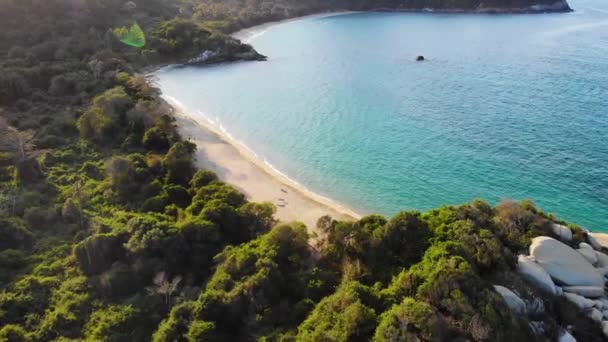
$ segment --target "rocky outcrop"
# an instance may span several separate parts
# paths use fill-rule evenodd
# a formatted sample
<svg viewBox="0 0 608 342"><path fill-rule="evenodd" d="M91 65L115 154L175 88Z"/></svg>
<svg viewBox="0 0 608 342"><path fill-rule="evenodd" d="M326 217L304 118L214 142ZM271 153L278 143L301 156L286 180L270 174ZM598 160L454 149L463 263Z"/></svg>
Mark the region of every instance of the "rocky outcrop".
<svg viewBox="0 0 608 342"><path fill-rule="evenodd" d="M226 62L243 61L265 61L267 57L258 53L257 51L252 48L250 50L239 52L232 53L219 50L218 51L210 50L206 50L197 56L188 60L184 65L195 65L214 64Z"/></svg>
<svg viewBox="0 0 608 342"><path fill-rule="evenodd" d="M599 325L604 335L608 338L608 300L605 289L605 283L608 278L608 255L601 252L602 246L599 239L594 238L591 232L586 235L588 243L583 242L578 244L578 250L550 237L542 236L533 239L529 249L531 256L518 256L517 272L526 280L549 293L552 285L556 296L561 295L579 309L581 313ZM572 237L555 224L551 226L553 232L565 241L572 241ZM500 293L508 304L507 298L512 303L509 307L516 308L516 300L512 299L512 295L495 287L496 291ZM565 331L557 341L574 341L573 337ZM564 287L557 286L550 282L554 282Z"/></svg>
<svg viewBox="0 0 608 342"><path fill-rule="evenodd" d="M534 258L536 263L544 269L555 280L560 284L571 286L589 286L604 287L604 281L603 276L580 254L570 247L561 242L549 237L542 236L533 239L530 248L530 253Z"/></svg>

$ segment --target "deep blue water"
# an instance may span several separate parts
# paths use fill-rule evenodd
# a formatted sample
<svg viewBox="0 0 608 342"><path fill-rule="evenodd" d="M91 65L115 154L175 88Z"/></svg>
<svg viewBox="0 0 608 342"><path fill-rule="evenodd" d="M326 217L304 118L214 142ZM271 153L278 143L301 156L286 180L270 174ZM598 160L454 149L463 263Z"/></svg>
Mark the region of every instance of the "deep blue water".
<svg viewBox="0 0 608 342"><path fill-rule="evenodd" d="M308 188L346 204L361 213L378 212L389 216L403 209L423 210L447 204L458 204L480 197L494 204L502 198L531 199L545 211L597 231L608 231L608 3L596 0L571 1L574 13L533 15L461 15L394 13L365 13L297 21L274 26L251 42L260 52L270 57L267 62L238 63L209 67L166 68L157 75L163 93L177 98L192 113L217 119L227 131L281 171ZM418 53L429 59L421 64L413 61Z"/></svg>

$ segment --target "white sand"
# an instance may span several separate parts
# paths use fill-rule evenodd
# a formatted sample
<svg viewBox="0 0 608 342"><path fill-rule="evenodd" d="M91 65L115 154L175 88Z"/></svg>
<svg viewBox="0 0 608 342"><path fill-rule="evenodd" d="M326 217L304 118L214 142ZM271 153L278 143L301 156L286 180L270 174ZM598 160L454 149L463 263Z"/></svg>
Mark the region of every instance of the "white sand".
<svg viewBox="0 0 608 342"><path fill-rule="evenodd" d="M220 179L234 186L245 194L248 200L258 202L268 201L277 207L276 218L283 222L299 221L305 224L311 232L315 229L318 218L324 215L329 215L336 219L343 220L356 220L362 216L340 204L310 191L274 170L256 157L252 153L239 143L223 133L203 119L198 120L190 115L173 100L167 96L166 100L172 105L180 134L197 145L197 166L215 172Z"/></svg>

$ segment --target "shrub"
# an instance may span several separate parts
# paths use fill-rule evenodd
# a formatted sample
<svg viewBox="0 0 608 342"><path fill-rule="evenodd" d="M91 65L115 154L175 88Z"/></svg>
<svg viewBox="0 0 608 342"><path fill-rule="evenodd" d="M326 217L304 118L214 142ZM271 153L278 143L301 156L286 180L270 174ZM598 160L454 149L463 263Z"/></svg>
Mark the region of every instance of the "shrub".
<svg viewBox="0 0 608 342"><path fill-rule="evenodd" d="M74 254L78 264L83 273L90 275L98 274L108 269L115 262L121 259L124 255L124 250L122 244L122 240L119 236L99 234L87 238L74 247Z"/></svg>

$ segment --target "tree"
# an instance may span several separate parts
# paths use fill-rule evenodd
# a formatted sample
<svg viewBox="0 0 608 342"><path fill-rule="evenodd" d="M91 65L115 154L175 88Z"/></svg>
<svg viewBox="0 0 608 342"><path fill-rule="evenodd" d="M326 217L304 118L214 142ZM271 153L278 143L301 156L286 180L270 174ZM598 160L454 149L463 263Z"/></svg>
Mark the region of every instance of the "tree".
<svg viewBox="0 0 608 342"><path fill-rule="evenodd" d="M168 151L163 160L163 165L167 172L167 182L186 186L192 177L195 171L195 168L193 162L194 153L196 149L196 145L187 141L183 141L175 144Z"/></svg>
<svg viewBox="0 0 608 342"><path fill-rule="evenodd" d="M146 289L150 295L159 295L164 296L165 304L169 305L169 300L176 290L177 290L178 286L182 279L182 277L178 275L171 280L167 277L165 272L158 272L154 278L153 282L153 286L146 287Z"/></svg>
<svg viewBox="0 0 608 342"><path fill-rule="evenodd" d="M0 151L5 151L13 154L17 161L23 161L38 155L42 151L37 151L33 142L34 136L34 131L28 130L20 131L14 127L9 126L5 118L0 117Z"/></svg>

